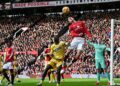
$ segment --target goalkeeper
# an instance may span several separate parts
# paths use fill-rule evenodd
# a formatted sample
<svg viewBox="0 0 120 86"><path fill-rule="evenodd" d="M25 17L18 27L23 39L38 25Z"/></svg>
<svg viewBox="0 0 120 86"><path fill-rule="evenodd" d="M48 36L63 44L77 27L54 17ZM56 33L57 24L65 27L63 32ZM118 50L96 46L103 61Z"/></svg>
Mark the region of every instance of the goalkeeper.
<svg viewBox="0 0 120 86"><path fill-rule="evenodd" d="M100 83L100 71L102 67L104 71L104 72L106 75L108 79L108 85L110 85L110 76L108 72L107 71L107 67L106 66L104 54L105 50L109 50L108 51L111 49L107 48L106 47L103 43L99 43L101 42L100 37L97 41L97 43L92 43L89 41L87 41L87 43L95 48L95 63L97 71L97 80L96 85L99 85Z"/></svg>

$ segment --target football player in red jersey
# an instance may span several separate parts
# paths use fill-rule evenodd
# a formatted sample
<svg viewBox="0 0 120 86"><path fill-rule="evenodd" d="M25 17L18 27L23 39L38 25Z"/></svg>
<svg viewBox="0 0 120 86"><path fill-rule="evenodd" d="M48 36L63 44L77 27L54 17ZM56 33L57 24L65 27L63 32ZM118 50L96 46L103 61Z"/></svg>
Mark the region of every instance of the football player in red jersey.
<svg viewBox="0 0 120 86"><path fill-rule="evenodd" d="M64 74L67 68L67 66L65 62L64 62L62 66L61 75L62 81L64 81Z"/></svg>
<svg viewBox="0 0 120 86"><path fill-rule="evenodd" d="M48 55L46 54L50 53L50 45L48 45L48 46L43 52L43 54L45 58L45 68L46 68L48 64L51 59L52 58ZM49 70L48 74L49 82L51 82L51 77L50 76L51 72Z"/></svg>
<svg viewBox="0 0 120 86"><path fill-rule="evenodd" d="M8 86L13 86L14 84L14 71L13 67L14 57L14 51L12 46L12 42L10 40L7 44L7 48L5 50L5 61L3 65L3 73L4 77L8 80ZM9 78L6 71L9 70L10 70L10 73L11 77L10 75L11 79L9 79Z"/></svg>
<svg viewBox="0 0 120 86"><path fill-rule="evenodd" d="M76 51L77 49L77 53L74 58L69 65L69 66L75 62L77 61L77 58L78 60L81 55L83 51L82 52L85 41L85 37L88 36L88 38L92 36L91 35L90 32L89 32L87 27L86 26L84 21L77 21L72 17L68 17L68 21L69 23L60 30L57 36L58 37L62 36L64 34L69 30L70 36L72 36L72 40L68 49L66 53L66 59L68 57L70 52L75 49Z"/></svg>

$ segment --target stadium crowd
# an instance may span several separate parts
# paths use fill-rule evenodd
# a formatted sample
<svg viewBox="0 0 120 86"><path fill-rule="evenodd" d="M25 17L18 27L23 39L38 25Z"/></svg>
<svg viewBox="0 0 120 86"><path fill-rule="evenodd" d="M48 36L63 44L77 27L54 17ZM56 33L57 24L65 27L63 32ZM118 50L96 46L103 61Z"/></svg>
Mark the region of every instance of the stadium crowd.
<svg viewBox="0 0 120 86"><path fill-rule="evenodd" d="M35 64L31 65L28 64L30 60L37 58L34 55L28 54L27 53L27 51L31 51L34 50L38 51L42 46L44 44L48 42L49 42L51 35L56 34L65 23L67 19L65 19L62 15L56 14L52 14L50 15L41 15L23 16L16 16L5 18L0 19L0 43L3 42L4 38L8 37L12 31L18 28L19 27L26 27L33 23L37 20L39 20L34 27L30 28L31 29L24 33L16 39L15 39L13 43L16 52L17 51L22 51L26 52L26 53L16 55L19 65L19 67L25 67L25 70L23 71L27 71L27 74L32 74L30 73L37 74L43 72L44 68L44 60L41 60L41 59L35 62ZM93 37L92 38L92 42L96 42L97 38L102 38L102 42L108 46L106 47L110 47L110 20L111 18L120 19L120 11L112 12L104 11L106 12L88 12L82 13L81 17L76 19L86 20L85 21ZM95 56L94 48L90 46L87 44L85 44L83 56L79 58L81 59L79 60L69 68L66 70L66 74L95 74L96 72L95 67L95 63L94 54ZM114 72L118 78L119 76L120 78L120 52L116 52L116 54L114 57L115 66L114 69L115 69ZM118 24L115 28L115 34L114 38L115 42L115 50L120 47L120 27ZM105 56L106 58L106 62L108 65L109 68L109 53L111 52L106 52ZM70 39L70 37L68 37L68 33L66 33L62 38L61 40L65 40L65 41ZM0 46L0 51L4 51L5 45L4 46ZM68 58L72 60L73 54ZM78 13L79 14L74 14L76 15L80 14Z"/></svg>

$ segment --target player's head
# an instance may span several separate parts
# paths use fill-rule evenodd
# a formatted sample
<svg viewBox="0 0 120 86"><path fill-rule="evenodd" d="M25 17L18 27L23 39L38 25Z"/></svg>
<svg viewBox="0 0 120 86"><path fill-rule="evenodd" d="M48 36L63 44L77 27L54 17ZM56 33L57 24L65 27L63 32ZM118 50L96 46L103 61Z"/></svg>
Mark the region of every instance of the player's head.
<svg viewBox="0 0 120 86"><path fill-rule="evenodd" d="M75 21L76 20L72 17L68 17L68 22L71 23Z"/></svg>
<svg viewBox="0 0 120 86"><path fill-rule="evenodd" d="M58 37L54 37L54 42L55 44L59 44L59 38Z"/></svg>
<svg viewBox="0 0 120 86"><path fill-rule="evenodd" d="M54 42L50 40L48 43L47 49L48 48L50 48L53 43Z"/></svg>
<svg viewBox="0 0 120 86"><path fill-rule="evenodd" d="M54 43L54 40L52 38L49 43L50 45Z"/></svg>
<svg viewBox="0 0 120 86"><path fill-rule="evenodd" d="M100 36L98 36L97 39L96 39L98 44L104 44L104 37Z"/></svg>
<svg viewBox="0 0 120 86"><path fill-rule="evenodd" d="M7 47L11 47L12 45L12 41L9 41L5 44L7 44Z"/></svg>

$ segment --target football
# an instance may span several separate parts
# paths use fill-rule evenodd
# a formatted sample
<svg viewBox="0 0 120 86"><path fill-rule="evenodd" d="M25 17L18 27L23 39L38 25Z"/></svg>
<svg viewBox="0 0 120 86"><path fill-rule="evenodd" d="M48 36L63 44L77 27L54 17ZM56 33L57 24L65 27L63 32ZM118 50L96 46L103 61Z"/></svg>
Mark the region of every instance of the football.
<svg viewBox="0 0 120 86"><path fill-rule="evenodd" d="M70 8L68 6L64 6L62 9L62 13L65 14L69 14L70 12Z"/></svg>

